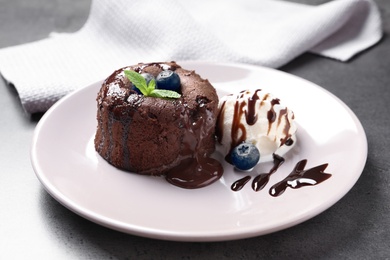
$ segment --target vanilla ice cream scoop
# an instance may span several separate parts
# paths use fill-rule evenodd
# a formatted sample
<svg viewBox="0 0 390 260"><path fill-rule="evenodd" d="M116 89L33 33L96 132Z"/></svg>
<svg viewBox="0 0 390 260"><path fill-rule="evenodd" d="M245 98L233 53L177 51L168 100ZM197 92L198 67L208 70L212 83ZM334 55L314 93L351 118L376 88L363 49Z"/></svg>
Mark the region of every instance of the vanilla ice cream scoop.
<svg viewBox="0 0 390 260"><path fill-rule="evenodd" d="M275 153L281 155L291 148L295 141L295 133L297 128L294 119L294 113L286 107L281 105L279 99L274 97L270 94L259 89L254 91L245 90L237 94L231 94L221 98L219 104L219 113L217 121L217 129L216 131L218 143L221 145L218 150L228 157L233 148L243 142L249 142L254 144L260 152L260 161L267 161L272 160L272 154Z"/></svg>

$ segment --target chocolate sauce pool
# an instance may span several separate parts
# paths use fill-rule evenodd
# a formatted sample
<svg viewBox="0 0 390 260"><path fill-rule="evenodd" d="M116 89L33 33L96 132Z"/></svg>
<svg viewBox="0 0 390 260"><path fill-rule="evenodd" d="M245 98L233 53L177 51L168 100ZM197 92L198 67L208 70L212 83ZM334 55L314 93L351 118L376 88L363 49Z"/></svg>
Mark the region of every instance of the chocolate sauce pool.
<svg viewBox="0 0 390 260"><path fill-rule="evenodd" d="M166 175L166 180L170 183L176 186L183 188L190 189L194 189L204 187L218 180L222 176L223 172L223 168L221 164L216 159L205 157L201 159L191 158L182 160L180 164L169 171Z"/></svg>

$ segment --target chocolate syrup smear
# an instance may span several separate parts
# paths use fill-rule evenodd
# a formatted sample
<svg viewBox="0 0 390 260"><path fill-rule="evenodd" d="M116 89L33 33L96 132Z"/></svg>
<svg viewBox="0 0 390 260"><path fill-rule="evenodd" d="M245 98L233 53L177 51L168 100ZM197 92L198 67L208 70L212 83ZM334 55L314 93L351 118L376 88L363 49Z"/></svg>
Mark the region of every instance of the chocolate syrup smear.
<svg viewBox="0 0 390 260"><path fill-rule="evenodd" d="M328 165L327 163L305 170L304 169L308 160L305 159L298 162L291 173L287 177L281 181L275 184L270 188L269 193L271 196L276 197L282 195L287 188L297 189L306 186L313 186L318 184L326 180L331 177L331 174L324 172ZM261 190L266 186L269 181L271 175L277 171L280 166L284 163L285 159L279 156L280 155L273 154L274 161L273 162L274 165L268 173L262 173L256 176L252 182L252 189L257 192ZM252 176L248 175L236 181L230 186L233 191L239 191L248 183Z"/></svg>
<svg viewBox="0 0 390 260"><path fill-rule="evenodd" d="M306 186L311 186L316 185L326 180L331 177L331 174L324 172L328 165L327 163L305 170L304 169L306 165L307 161L306 159L298 162L293 170L286 178L272 186L269 191L270 195L275 197L279 196L284 193L288 186L293 189L297 189Z"/></svg>

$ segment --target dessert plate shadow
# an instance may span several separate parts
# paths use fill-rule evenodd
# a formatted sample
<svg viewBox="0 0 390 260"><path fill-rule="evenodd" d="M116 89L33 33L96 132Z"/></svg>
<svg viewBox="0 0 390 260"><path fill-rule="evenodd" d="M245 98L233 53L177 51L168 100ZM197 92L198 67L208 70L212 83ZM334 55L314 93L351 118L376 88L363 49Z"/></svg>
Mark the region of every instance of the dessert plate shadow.
<svg viewBox="0 0 390 260"><path fill-rule="evenodd" d="M319 86L305 80L277 70L249 65L199 62L180 62L185 69L193 69L204 78L208 78L220 96L246 89L264 89L280 99L282 103L294 111L298 128L296 145L284 156L286 161L271 177L269 182L263 190L254 192L249 184L237 192L231 190L231 183L247 175L236 171L223 161L224 175L219 181L205 188L188 190L171 185L161 177L143 176L119 170L110 165L95 152L93 142L96 126L96 96L102 82L98 82L69 94L58 102L42 117L35 130L31 153L32 164L38 178L48 193L66 207L83 217L101 225L126 233L157 239L180 241L220 241L247 238L266 234L288 228L311 218L326 210L343 197L354 185L363 171L367 156L367 142L365 133L360 122L351 110L339 99ZM285 178L292 170L298 161L307 158L307 169L328 162L326 172L332 174L331 178L318 185L286 190L281 196L274 197L269 194L270 187ZM268 172L270 165L264 164L257 167L259 171Z"/></svg>

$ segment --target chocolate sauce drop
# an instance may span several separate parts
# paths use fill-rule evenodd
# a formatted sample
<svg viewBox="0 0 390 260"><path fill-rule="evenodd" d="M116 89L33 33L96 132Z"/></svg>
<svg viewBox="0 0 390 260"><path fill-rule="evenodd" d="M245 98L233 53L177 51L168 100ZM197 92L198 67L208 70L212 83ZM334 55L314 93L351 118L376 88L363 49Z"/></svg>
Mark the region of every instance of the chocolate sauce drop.
<svg viewBox="0 0 390 260"><path fill-rule="evenodd" d="M234 191L238 191L242 189L251 178L251 176L247 175L249 176L246 176L236 181L231 185L231 189Z"/></svg>
<svg viewBox="0 0 390 260"><path fill-rule="evenodd" d="M294 144L294 140L292 138L288 138L290 139L287 139L285 143L283 143L287 146L290 146Z"/></svg>
<svg viewBox="0 0 390 260"><path fill-rule="evenodd" d="M280 166L284 163L285 159L282 157L276 154L273 154L273 164L274 164L270 171L268 173L264 173L257 175L254 179L252 183L252 189L257 192L258 191L262 190L267 184L269 181L271 175L277 171Z"/></svg>
<svg viewBox="0 0 390 260"><path fill-rule="evenodd" d="M306 165L307 161L306 159L298 162L291 173L287 177L281 181L272 186L269 191L270 195L275 197L279 196L284 193L288 186L293 189L297 189L306 186L311 186L316 185L326 180L331 177L331 174L324 172L328 165L327 163L305 170L304 169Z"/></svg>

